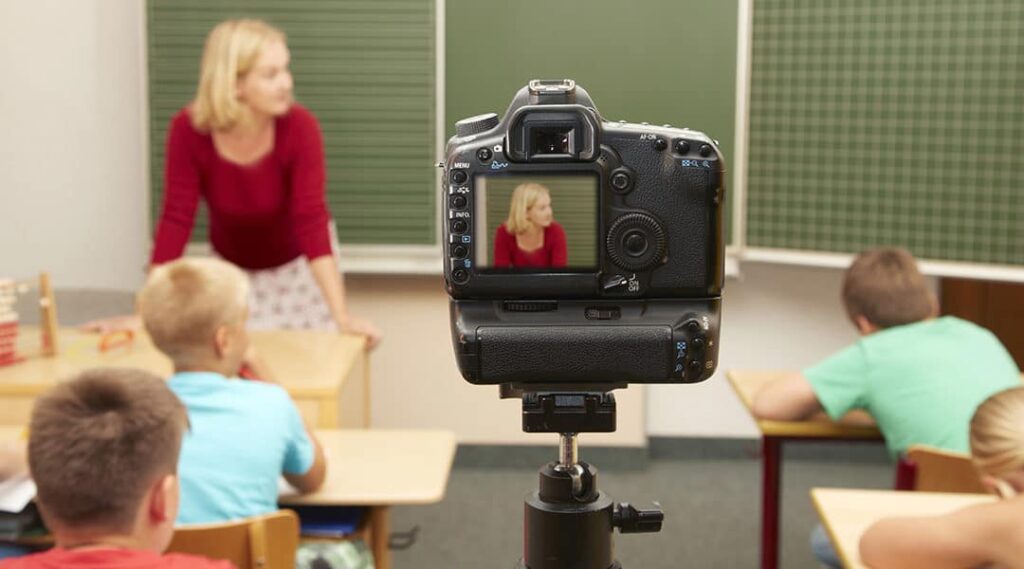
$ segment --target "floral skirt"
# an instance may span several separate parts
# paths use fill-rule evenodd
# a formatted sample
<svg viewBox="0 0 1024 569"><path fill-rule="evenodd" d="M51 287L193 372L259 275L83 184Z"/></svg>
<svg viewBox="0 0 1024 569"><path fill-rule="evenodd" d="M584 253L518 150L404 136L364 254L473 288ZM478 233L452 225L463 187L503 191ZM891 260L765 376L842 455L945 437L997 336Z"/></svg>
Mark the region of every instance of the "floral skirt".
<svg viewBox="0 0 1024 569"><path fill-rule="evenodd" d="M308 261L303 255L278 267L256 270L245 270L250 280L249 319L247 328L255 330L294 329L313 329L336 330L336 326L327 304L309 266ZM334 224L330 223L330 229L333 257L340 268L337 238Z"/></svg>

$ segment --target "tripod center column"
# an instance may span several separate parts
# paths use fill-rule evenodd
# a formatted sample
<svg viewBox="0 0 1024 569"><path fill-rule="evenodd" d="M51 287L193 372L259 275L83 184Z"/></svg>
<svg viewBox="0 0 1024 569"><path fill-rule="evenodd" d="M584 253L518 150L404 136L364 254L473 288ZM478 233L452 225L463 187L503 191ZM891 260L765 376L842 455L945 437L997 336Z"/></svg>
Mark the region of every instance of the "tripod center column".
<svg viewBox="0 0 1024 569"><path fill-rule="evenodd" d="M560 433L560 446L559 465L570 468L578 463L578 446L577 433Z"/></svg>

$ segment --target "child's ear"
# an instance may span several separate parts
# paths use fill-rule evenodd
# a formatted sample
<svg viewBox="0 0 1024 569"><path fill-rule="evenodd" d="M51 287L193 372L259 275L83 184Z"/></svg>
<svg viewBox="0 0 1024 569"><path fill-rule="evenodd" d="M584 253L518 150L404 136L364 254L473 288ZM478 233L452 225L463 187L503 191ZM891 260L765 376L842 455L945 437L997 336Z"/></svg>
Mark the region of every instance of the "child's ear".
<svg viewBox="0 0 1024 569"><path fill-rule="evenodd" d="M998 480L994 477L990 475L981 475L979 478L981 485L991 494L999 496L999 484Z"/></svg>
<svg viewBox="0 0 1024 569"><path fill-rule="evenodd" d="M222 357L226 354L230 341L230 334L227 326L222 325L217 328L214 338L214 345L217 357Z"/></svg>
<svg viewBox="0 0 1024 569"><path fill-rule="evenodd" d="M854 317L854 323L858 331L862 335L868 335L879 330L878 326L874 324L863 315L858 315Z"/></svg>
<svg viewBox="0 0 1024 569"><path fill-rule="evenodd" d="M148 513L150 520L154 523L173 522L177 516L178 502L178 488L176 475L169 474L158 479L151 489L149 496Z"/></svg>

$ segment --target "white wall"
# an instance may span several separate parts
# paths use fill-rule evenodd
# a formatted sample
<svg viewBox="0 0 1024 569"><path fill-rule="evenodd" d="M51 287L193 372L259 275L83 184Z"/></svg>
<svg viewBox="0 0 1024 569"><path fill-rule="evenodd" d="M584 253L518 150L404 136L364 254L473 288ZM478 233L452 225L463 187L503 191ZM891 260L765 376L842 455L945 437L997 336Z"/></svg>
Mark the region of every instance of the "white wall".
<svg viewBox="0 0 1024 569"><path fill-rule="evenodd" d="M132 289L141 282L148 248L145 118L143 11L142 1L66 0L5 0L0 3L0 267L0 275L23 278L48 269L58 287Z"/></svg>

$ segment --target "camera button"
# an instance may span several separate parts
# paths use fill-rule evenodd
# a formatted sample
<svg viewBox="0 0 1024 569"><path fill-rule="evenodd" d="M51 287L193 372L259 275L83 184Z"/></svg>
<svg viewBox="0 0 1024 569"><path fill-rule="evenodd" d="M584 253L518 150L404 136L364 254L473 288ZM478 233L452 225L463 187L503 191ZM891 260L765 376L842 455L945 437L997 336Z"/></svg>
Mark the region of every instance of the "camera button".
<svg viewBox="0 0 1024 569"><path fill-rule="evenodd" d="M677 140L674 145L674 149L676 153L685 155L689 152L690 148L689 142L685 140Z"/></svg>
<svg viewBox="0 0 1024 569"><path fill-rule="evenodd" d="M457 244L452 249L452 256L456 259L464 259L468 254L468 249L465 245Z"/></svg>
<svg viewBox="0 0 1024 569"><path fill-rule="evenodd" d="M627 234L624 240L625 250L628 255L635 257L643 255L646 251L648 247L648 242L644 234L638 231Z"/></svg>
<svg viewBox="0 0 1024 569"><path fill-rule="evenodd" d="M452 232L457 233L464 233L468 229L468 225L466 221L462 220L456 220L452 222L451 227Z"/></svg>
<svg viewBox="0 0 1024 569"><path fill-rule="evenodd" d="M668 145L666 141L662 137L654 140L653 146L656 151L664 151Z"/></svg>
<svg viewBox="0 0 1024 569"><path fill-rule="evenodd" d="M476 155L479 161L486 162L490 160L493 156L492 151L488 148L481 148L477 151Z"/></svg>
<svg viewBox="0 0 1024 569"><path fill-rule="evenodd" d="M468 174L463 170L452 170L450 177L451 181L456 184L464 184L468 179Z"/></svg>
<svg viewBox="0 0 1024 569"><path fill-rule="evenodd" d="M704 366L703 362L698 359L692 359L687 363L688 373L692 373L698 375L702 373Z"/></svg>
<svg viewBox="0 0 1024 569"><path fill-rule="evenodd" d="M469 272L464 269L460 268L452 271L452 278L455 283L461 284L467 282L469 278Z"/></svg>
<svg viewBox="0 0 1024 569"><path fill-rule="evenodd" d="M451 206L455 209L463 209L467 206L468 202L468 198L464 195L454 195L451 200Z"/></svg>
<svg viewBox="0 0 1024 569"><path fill-rule="evenodd" d="M699 154L703 157L709 157L712 153L712 149L708 144L702 144L699 149Z"/></svg>
<svg viewBox="0 0 1024 569"><path fill-rule="evenodd" d="M632 180L628 173L623 171L619 171L612 174L611 180L611 184L614 189L620 192L624 192L631 188Z"/></svg>

